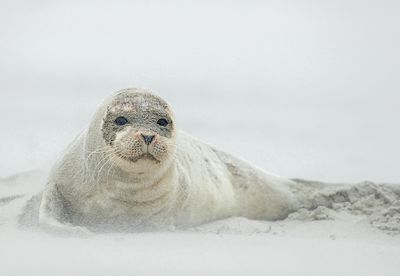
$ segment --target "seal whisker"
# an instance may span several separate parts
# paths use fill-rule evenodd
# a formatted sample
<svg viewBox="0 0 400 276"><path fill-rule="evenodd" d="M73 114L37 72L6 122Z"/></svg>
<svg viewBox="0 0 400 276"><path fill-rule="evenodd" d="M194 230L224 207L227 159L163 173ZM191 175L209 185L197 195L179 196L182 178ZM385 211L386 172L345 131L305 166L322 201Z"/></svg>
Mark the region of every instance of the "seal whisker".
<svg viewBox="0 0 400 276"><path fill-rule="evenodd" d="M117 158L116 156L112 156L111 159L111 165L108 170L106 178L107 183L109 186L109 177L110 171L114 166L116 164L115 162L115 158Z"/></svg>
<svg viewBox="0 0 400 276"><path fill-rule="evenodd" d="M110 152L113 150L111 149L106 146L105 147L98 149L89 153L89 155L85 158L85 162L91 161L90 160L90 158L95 154L100 154Z"/></svg>
<svg viewBox="0 0 400 276"><path fill-rule="evenodd" d="M94 175L97 182L96 182L98 185L98 179L101 171L105 164L107 164L108 160L110 159L111 153L104 153L104 154L101 158L96 164L94 169L94 173L98 173Z"/></svg>
<svg viewBox="0 0 400 276"><path fill-rule="evenodd" d="M111 159L110 156L108 156L103 164L98 171L96 180L96 184L99 185L99 180L101 176L101 173L104 168L107 164L110 164L110 160L111 161L113 157L111 155Z"/></svg>

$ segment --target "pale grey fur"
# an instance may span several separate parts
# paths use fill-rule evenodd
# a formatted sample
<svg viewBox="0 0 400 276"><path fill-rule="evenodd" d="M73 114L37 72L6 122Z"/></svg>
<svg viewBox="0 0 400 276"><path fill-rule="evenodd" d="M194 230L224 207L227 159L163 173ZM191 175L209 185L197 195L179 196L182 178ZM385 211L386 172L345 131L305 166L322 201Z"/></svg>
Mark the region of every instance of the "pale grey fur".
<svg viewBox="0 0 400 276"><path fill-rule="evenodd" d="M78 226L83 226L92 230L121 230L128 231L197 225L212 220L233 216L242 216L258 219L282 219L299 207L290 190L291 181L267 174L227 154L217 150L176 129L171 109L165 101L146 90L134 89L127 89L115 93L98 108L87 130L80 134L53 168L42 197L39 218L40 223L45 226L74 229ZM161 152L159 163L148 161L139 162L122 161L112 151L116 146L115 138L120 130L112 127L112 119L107 119L110 112L123 112L131 116L133 133L139 130L156 134L165 152ZM170 123L169 130L154 125L153 114L164 114ZM122 146L129 146L124 136ZM154 148L154 155L160 151ZM130 108L135 109L130 114Z"/></svg>
<svg viewBox="0 0 400 276"><path fill-rule="evenodd" d="M99 107L94 116L89 127L73 141L63 156L55 165L49 177L47 185L40 200L39 222L42 226L67 230L80 231L87 228L93 231L132 231L194 226L213 220L234 216L241 216L253 219L275 220L285 218L292 212L304 207L308 209L316 208L318 204L329 205L331 202L317 202L312 197L311 192L322 188L309 183L299 183L269 174L247 163L197 140L184 132L177 131L171 109L165 101L146 90L134 89L125 89L114 94ZM153 147L153 153L159 163L152 160L123 160L115 153L135 144L130 153L135 155L139 141L132 144L126 139L139 132L155 134L159 148ZM129 108L133 108L130 127L125 129L112 126L112 118L107 118L112 111L118 115L119 110L129 113ZM169 130L156 126L154 116L167 116L170 124ZM131 99L131 101L125 105L124 99ZM31 203L39 202L36 197Z"/></svg>

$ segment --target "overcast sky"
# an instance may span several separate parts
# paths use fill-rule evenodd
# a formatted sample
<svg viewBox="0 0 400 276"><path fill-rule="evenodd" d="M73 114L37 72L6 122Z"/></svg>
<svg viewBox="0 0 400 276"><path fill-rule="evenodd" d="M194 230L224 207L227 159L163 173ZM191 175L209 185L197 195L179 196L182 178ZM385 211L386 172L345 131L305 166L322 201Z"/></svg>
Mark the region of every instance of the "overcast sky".
<svg viewBox="0 0 400 276"><path fill-rule="evenodd" d="M400 182L400 132L399 128L400 110L400 2L396 1L84 1L8 1L0 0L0 118L2 138L0 153L7 161L0 166L0 177L24 170L49 167L65 146L89 121L91 115L103 97L118 89L135 86L150 88L168 100L174 108L181 128L202 139L270 171L289 177L300 177L333 181L360 181L365 179Z"/></svg>

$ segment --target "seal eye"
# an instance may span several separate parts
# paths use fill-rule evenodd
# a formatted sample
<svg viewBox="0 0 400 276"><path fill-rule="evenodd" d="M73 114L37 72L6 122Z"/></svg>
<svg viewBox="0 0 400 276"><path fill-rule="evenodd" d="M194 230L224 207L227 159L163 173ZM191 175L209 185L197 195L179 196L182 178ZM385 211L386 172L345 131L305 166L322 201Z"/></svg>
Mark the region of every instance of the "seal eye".
<svg viewBox="0 0 400 276"><path fill-rule="evenodd" d="M122 126L128 123L128 120L124 117L121 116L121 117L116 118L115 120L115 124L119 126Z"/></svg>
<svg viewBox="0 0 400 276"><path fill-rule="evenodd" d="M157 122L158 125L163 126L167 126L168 125L168 121L166 119L162 118L163 119L159 119Z"/></svg>

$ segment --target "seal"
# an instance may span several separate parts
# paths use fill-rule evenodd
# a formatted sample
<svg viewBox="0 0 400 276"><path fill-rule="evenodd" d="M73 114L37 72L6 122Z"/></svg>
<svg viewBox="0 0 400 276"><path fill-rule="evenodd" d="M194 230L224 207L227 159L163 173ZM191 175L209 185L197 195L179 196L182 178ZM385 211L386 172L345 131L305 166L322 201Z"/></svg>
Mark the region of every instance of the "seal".
<svg viewBox="0 0 400 276"><path fill-rule="evenodd" d="M166 101L147 90L131 88L118 91L105 100L98 108L88 128L75 139L52 169L41 199L39 213L39 223L44 226L55 228L65 228L83 227L92 231L139 231L151 229L169 229L176 227L188 227L202 224L214 220L237 216L261 220L274 220L286 218L290 212L299 209L299 202L294 195L294 181L269 174L243 161L202 142L178 129L172 109Z"/></svg>

